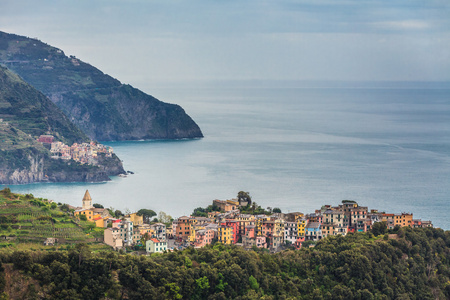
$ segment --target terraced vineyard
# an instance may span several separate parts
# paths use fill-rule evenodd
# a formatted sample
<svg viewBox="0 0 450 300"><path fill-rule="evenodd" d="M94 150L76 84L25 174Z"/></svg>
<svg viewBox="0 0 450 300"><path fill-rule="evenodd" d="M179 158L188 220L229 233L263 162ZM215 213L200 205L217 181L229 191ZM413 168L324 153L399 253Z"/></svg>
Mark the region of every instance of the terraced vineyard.
<svg viewBox="0 0 450 300"><path fill-rule="evenodd" d="M71 212L63 205L54 203L45 199L35 198L31 195L20 195L11 193L8 188L0 191L0 240L8 240L8 245L12 242L18 243L23 242L42 242L48 238L57 238L59 242L86 242L91 241L95 238L101 238L103 235L103 229L95 227L94 223L90 222L81 222L77 219L73 217Z"/></svg>

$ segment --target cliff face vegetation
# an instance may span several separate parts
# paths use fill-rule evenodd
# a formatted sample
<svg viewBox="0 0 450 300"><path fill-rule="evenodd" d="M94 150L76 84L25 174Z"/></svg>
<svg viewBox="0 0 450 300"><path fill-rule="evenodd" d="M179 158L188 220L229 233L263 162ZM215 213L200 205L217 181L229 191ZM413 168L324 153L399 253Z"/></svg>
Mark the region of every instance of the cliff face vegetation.
<svg viewBox="0 0 450 300"><path fill-rule="evenodd" d="M259 251L245 251L241 247L218 244L199 249L189 249L151 256L140 256L122 255L115 252L92 252L87 245L79 244L65 251L0 251L0 256L6 271L0 272L0 286L7 295L9 290L5 288L5 279L14 276L20 279L24 298L33 297L51 299L340 299L450 299L450 232L432 228L420 229L400 228L394 239L382 235L375 237L370 233L352 234L327 238L319 242L314 249L290 250L275 254Z"/></svg>
<svg viewBox="0 0 450 300"><path fill-rule="evenodd" d="M202 136L198 127L179 105L164 103L128 85L120 85L99 90L88 90L61 94L52 96L56 104L60 106L72 119L89 136L101 141L122 140L157 139L197 138Z"/></svg>
<svg viewBox="0 0 450 300"><path fill-rule="evenodd" d="M72 56L68 57L59 49L52 47L37 40L11 34L0 32L0 62L19 75L27 82L46 95L81 129L92 139L101 141L122 140L196 138L203 136L199 127L185 112L180 106L163 102L128 85L123 84L92 66Z"/></svg>
<svg viewBox="0 0 450 300"><path fill-rule="evenodd" d="M53 135L59 140L67 144L72 144L75 142L86 142L90 139L68 119L59 108L44 95L25 82L18 76L9 70L0 66L0 118L3 123L7 123L13 127L22 131L31 137L36 138L43 134L49 134Z"/></svg>

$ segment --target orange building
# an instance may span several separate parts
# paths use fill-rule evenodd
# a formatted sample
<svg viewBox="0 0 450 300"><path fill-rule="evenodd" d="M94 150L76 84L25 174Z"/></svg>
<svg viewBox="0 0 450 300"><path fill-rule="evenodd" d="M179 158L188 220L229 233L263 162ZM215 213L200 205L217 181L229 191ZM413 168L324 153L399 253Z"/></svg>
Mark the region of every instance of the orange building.
<svg viewBox="0 0 450 300"><path fill-rule="evenodd" d="M175 231L175 237L178 239L182 240L186 240L189 238L191 229L191 225L196 224L196 219L185 216L183 216L179 218L174 223L176 224Z"/></svg>
<svg viewBox="0 0 450 300"><path fill-rule="evenodd" d="M394 222L395 226L398 225L401 227L407 227L405 226L412 227L413 223L412 221L413 219L413 214L406 213L403 213L399 214L395 214L394 217Z"/></svg>
<svg viewBox="0 0 450 300"><path fill-rule="evenodd" d="M96 226L96 227L100 227L101 228L105 227L104 224L104 219L100 216L102 215L97 214L93 216L93 221L95 222Z"/></svg>

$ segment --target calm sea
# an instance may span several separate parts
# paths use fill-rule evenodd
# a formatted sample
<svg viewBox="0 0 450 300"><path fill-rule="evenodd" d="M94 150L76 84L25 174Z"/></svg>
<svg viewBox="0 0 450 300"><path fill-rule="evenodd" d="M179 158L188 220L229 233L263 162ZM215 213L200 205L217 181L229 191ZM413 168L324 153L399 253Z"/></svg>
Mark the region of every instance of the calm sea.
<svg viewBox="0 0 450 300"><path fill-rule="evenodd" d="M84 184L38 184L11 186L12 190L79 206L85 190L89 189L93 201L117 209L134 211L140 208L147 208L168 213L174 217L190 214L195 207L208 205L215 199L234 198L239 190L249 191L255 202L264 207L279 207L284 212L294 211L311 212L325 204L338 205L342 199L356 200L359 204L393 213L412 212L415 218L431 219L436 226L450 230L449 212L450 204L450 88L437 85L414 84L392 85L374 84L369 87L326 86L310 88L292 83L286 84L274 83L270 84L228 83L167 87L149 87L148 91L163 101L181 104L203 130L205 138L196 140L116 142L108 143L124 162L125 169L136 173L125 178L113 178L111 182Z"/></svg>

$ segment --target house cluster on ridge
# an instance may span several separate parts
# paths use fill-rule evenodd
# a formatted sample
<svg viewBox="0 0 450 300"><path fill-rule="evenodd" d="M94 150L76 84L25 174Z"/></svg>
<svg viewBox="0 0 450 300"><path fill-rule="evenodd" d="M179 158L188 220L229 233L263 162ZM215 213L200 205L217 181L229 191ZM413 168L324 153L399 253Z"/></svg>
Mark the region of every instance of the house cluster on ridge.
<svg viewBox="0 0 450 300"><path fill-rule="evenodd" d="M112 157L113 152L113 148L108 146L103 145L92 141L89 143L80 143L82 144L74 143L71 147L59 141L54 142L54 137L51 135L41 135L37 141L42 143L47 146L52 154L52 158L56 159L69 160L74 160L83 164L98 165L98 155L103 154L107 157Z"/></svg>
<svg viewBox="0 0 450 300"><path fill-rule="evenodd" d="M392 230L395 226L406 227L432 227L431 221L424 221L413 219L413 213L389 214L373 210L369 211L367 207L360 206L354 201L346 201L335 207L326 205L313 213L305 215L300 212L284 213L277 213L270 215L262 215L240 214L240 206L236 199L230 200L214 200L212 204L222 212L208 212L208 218L203 217L183 216L173 221L172 228L174 238L181 243L186 243L194 247L202 247L215 241L225 244L235 244L240 245L247 249L254 247L265 248L272 252L276 252L282 249L284 245L290 244L299 249L305 241L317 241L331 235L344 235L354 232L366 232L371 229L373 224L377 222L386 222L387 228Z"/></svg>
<svg viewBox="0 0 450 300"><path fill-rule="evenodd" d="M141 244L145 244L148 253L161 252L168 250L167 239L174 239L180 245L200 248L215 242L240 245L246 249L250 249L254 247L267 249L272 252L280 251L288 244L300 249L305 241L318 241L330 235L345 235L355 232L368 232L376 222L385 222L388 229L392 229L396 226L405 227L433 227L432 222L413 219L413 213L404 213L396 214L381 212L373 209L369 211L367 207L359 206L356 201L345 200L338 206L325 205L313 213L305 214L298 212L265 214L257 215L241 213L241 208L247 206L235 199L227 200L213 200L213 208L221 210L208 212L207 217L182 216L174 220L168 229L164 223L145 224L142 217L135 213L129 214L119 219L112 217L107 209L92 207L92 199L87 189L80 207L76 208L74 215L78 216L85 215L87 220L95 223L97 227L104 227L104 242L115 249Z"/></svg>

